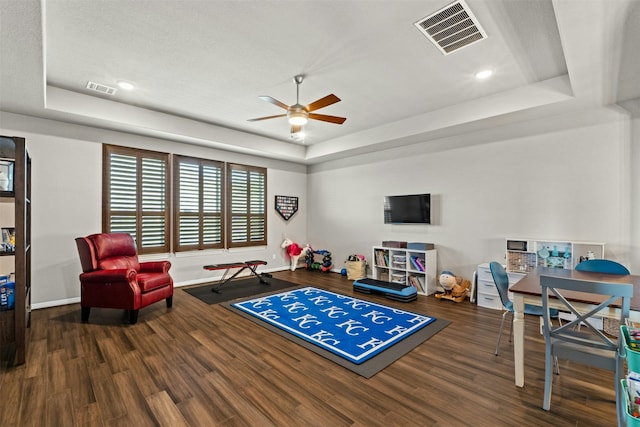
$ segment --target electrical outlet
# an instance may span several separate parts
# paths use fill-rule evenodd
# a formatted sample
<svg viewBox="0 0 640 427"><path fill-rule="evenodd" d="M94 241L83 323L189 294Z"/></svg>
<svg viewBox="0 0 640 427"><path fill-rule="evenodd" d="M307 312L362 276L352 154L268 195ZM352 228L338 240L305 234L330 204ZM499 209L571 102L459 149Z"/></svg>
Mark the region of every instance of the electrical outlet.
<svg viewBox="0 0 640 427"><path fill-rule="evenodd" d="M273 254L272 257L273 260L277 259L276 258L276 254Z"/></svg>

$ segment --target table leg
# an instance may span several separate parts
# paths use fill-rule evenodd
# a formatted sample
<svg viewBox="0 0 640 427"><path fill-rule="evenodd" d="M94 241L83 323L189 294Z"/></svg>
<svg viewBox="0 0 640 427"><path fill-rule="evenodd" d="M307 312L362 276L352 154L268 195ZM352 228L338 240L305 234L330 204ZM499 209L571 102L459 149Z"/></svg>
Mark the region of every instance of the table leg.
<svg viewBox="0 0 640 427"><path fill-rule="evenodd" d="M522 295L516 294L514 292L514 310L513 319L514 341L514 359L515 381L516 386L520 387L524 387L524 324L525 326L524 317L524 299Z"/></svg>

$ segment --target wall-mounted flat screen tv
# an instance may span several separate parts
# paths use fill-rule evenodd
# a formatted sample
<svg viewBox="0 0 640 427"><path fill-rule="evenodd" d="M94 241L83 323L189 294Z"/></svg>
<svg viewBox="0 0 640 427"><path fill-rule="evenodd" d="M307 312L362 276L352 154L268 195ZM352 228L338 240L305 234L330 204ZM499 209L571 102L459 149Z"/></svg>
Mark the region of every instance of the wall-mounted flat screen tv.
<svg viewBox="0 0 640 427"><path fill-rule="evenodd" d="M431 222L430 205L430 194L417 194L413 195L384 196L384 224L428 224Z"/></svg>

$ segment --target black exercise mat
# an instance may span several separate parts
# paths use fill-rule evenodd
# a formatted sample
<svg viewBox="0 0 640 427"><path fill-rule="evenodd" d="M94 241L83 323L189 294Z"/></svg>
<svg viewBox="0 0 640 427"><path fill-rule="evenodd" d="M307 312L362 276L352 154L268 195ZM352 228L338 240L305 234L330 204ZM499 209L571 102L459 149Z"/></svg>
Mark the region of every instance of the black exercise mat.
<svg viewBox="0 0 640 427"><path fill-rule="evenodd" d="M231 306L229 301L220 305L248 319L261 326L286 338L299 345L324 357L368 379L385 368L448 326L452 322L450 321L438 318L433 322L374 357L358 365L319 347L279 328L271 325L253 316Z"/></svg>
<svg viewBox="0 0 640 427"><path fill-rule="evenodd" d="M208 304L215 304L240 298L250 297L264 293L268 293L292 287L301 286L293 283L273 278L265 278L269 285L262 284L255 276L250 278L233 280L225 284L217 293L211 289L218 285L216 283L185 288L183 288L184 291Z"/></svg>

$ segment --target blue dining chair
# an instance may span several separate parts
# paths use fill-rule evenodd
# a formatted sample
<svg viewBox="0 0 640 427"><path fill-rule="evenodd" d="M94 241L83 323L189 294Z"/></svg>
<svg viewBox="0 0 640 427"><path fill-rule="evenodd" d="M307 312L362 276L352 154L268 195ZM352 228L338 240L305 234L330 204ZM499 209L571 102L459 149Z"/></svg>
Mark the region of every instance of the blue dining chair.
<svg viewBox="0 0 640 427"><path fill-rule="evenodd" d="M595 272L609 274L625 275L629 275L630 273L626 267L619 263L611 260L603 259L592 259L583 261L576 265L575 269L576 271Z"/></svg>
<svg viewBox="0 0 640 427"><path fill-rule="evenodd" d="M625 284L578 280L564 277L540 276L541 292L543 307L545 350L545 382L543 404L543 409L548 411L550 407L553 377L552 372L552 364L557 362L558 358L570 360L578 363L612 371L615 373L614 391L615 389L618 425L624 425L623 412L620 395L620 381L624 376L624 349L621 338L617 341L606 336L591 322L592 316L616 301L622 300L618 321L623 324L630 311L630 301L633 295L633 285ZM587 313L581 312L568 300L563 295L565 291L578 291L604 295L606 299ZM554 304L561 304L569 311L575 314L576 318L570 322L556 327L550 320L549 298L553 298ZM585 332L576 330L576 325L586 325Z"/></svg>
<svg viewBox="0 0 640 427"><path fill-rule="evenodd" d="M499 346L503 327L506 315L511 312L513 320L514 306L508 295L509 284L509 280L507 272L501 264L495 261L490 263L490 270L504 310L499 331L495 352L496 357L498 354ZM541 316L543 315L543 311L542 307L528 304L525 304L524 313L530 315ZM557 310L552 310L551 317L557 317ZM510 332L510 341L511 343L512 331L512 323L511 321Z"/></svg>
<svg viewBox="0 0 640 427"><path fill-rule="evenodd" d="M578 271L620 275L629 275L630 271L623 265L615 261L604 259L594 259L583 261L576 265L575 270ZM604 332L616 337L619 335L619 323L616 319L604 318L602 320ZM565 317L564 320L571 320L572 317Z"/></svg>

